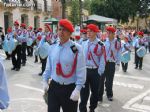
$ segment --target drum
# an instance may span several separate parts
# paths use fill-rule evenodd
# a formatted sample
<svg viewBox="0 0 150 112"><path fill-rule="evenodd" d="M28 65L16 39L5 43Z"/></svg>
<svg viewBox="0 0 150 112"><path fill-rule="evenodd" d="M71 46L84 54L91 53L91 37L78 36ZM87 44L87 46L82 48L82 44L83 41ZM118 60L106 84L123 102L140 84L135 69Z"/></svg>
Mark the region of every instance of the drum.
<svg viewBox="0 0 150 112"><path fill-rule="evenodd" d="M37 46L34 46L34 55L37 56L39 55L39 52Z"/></svg>
<svg viewBox="0 0 150 112"><path fill-rule="evenodd" d="M15 39L10 39L8 42L8 53L11 54L13 54L11 53L15 50L18 43L19 42Z"/></svg>
<svg viewBox="0 0 150 112"><path fill-rule="evenodd" d="M142 57L141 58L145 56L146 54L146 48L143 46L139 48L136 52L138 57Z"/></svg>
<svg viewBox="0 0 150 112"><path fill-rule="evenodd" d="M33 39L32 38L28 38L27 41L27 46L31 46L33 43Z"/></svg>
<svg viewBox="0 0 150 112"><path fill-rule="evenodd" d="M129 62L131 58L130 55L131 53L128 51L126 51L122 53L121 56L121 62L126 63L128 63Z"/></svg>
<svg viewBox="0 0 150 112"><path fill-rule="evenodd" d="M3 50L6 52L8 52L8 40L4 40L3 44L2 45Z"/></svg>
<svg viewBox="0 0 150 112"><path fill-rule="evenodd" d="M51 46L47 43L49 42L44 42L39 48L39 54L42 59L45 59L48 55L49 46Z"/></svg>

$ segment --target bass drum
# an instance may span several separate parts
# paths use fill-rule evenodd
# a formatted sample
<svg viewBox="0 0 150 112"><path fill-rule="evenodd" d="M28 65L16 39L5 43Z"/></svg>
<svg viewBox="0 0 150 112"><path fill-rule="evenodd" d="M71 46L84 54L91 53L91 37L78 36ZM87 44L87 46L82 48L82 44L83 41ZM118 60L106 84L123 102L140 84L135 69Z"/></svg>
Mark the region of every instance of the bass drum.
<svg viewBox="0 0 150 112"><path fill-rule="evenodd" d="M4 40L3 44L2 45L3 50L6 52L8 52L8 40Z"/></svg>
<svg viewBox="0 0 150 112"><path fill-rule="evenodd" d="M32 38L28 38L27 42L27 46L31 46L33 43L33 39Z"/></svg>
<svg viewBox="0 0 150 112"><path fill-rule="evenodd" d="M34 48L34 54L35 56L39 56L39 51L37 46L32 47Z"/></svg>
<svg viewBox="0 0 150 112"><path fill-rule="evenodd" d="M18 43L19 42L15 39L10 39L8 42L8 53L11 54L13 54L11 53L15 50Z"/></svg>
<svg viewBox="0 0 150 112"><path fill-rule="evenodd" d="M146 48L143 46L139 48L136 52L138 57L142 58L143 57L146 55Z"/></svg>
<svg viewBox="0 0 150 112"><path fill-rule="evenodd" d="M128 63L130 61L131 57L130 58L131 53L128 51L126 51L122 53L121 56L121 62L126 63Z"/></svg>
<svg viewBox="0 0 150 112"><path fill-rule="evenodd" d="M43 59L44 59L48 56L48 52L50 45L46 42L44 42L43 45L40 46L38 52L39 50L39 56Z"/></svg>

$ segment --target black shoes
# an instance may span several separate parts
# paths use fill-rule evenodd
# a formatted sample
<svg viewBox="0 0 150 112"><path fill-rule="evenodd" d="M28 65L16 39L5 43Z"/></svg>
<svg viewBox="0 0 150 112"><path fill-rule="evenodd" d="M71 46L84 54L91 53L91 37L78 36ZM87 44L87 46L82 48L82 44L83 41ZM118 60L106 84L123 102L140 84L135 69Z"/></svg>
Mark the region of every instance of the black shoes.
<svg viewBox="0 0 150 112"><path fill-rule="evenodd" d="M17 68L13 67L13 68L10 69L12 70L19 71L20 69L21 68Z"/></svg>
<svg viewBox="0 0 150 112"><path fill-rule="evenodd" d="M139 70L142 70L142 67L139 67ZM135 67L135 69L138 69L138 67Z"/></svg>
<svg viewBox="0 0 150 112"><path fill-rule="evenodd" d="M108 101L113 101L113 97L108 97Z"/></svg>
<svg viewBox="0 0 150 112"><path fill-rule="evenodd" d="M11 69L11 70L15 70L17 68L14 67L12 68Z"/></svg>
<svg viewBox="0 0 150 112"><path fill-rule="evenodd" d="M11 59L8 57L4 59L9 60Z"/></svg>
<svg viewBox="0 0 150 112"><path fill-rule="evenodd" d="M22 66L25 66L26 64L27 63L22 63Z"/></svg>
<svg viewBox="0 0 150 112"><path fill-rule="evenodd" d="M89 112L96 112L94 110L90 110Z"/></svg>
<svg viewBox="0 0 150 112"><path fill-rule="evenodd" d="M142 70L141 66L139 69L140 70Z"/></svg>
<svg viewBox="0 0 150 112"><path fill-rule="evenodd" d="M21 69L19 68L14 69L17 71L18 71Z"/></svg>
<svg viewBox="0 0 150 112"><path fill-rule="evenodd" d="M103 102L103 98L101 97L100 97L97 99L99 100L97 101L102 103Z"/></svg>
<svg viewBox="0 0 150 112"><path fill-rule="evenodd" d="M34 63L37 63L38 61L39 60L35 60Z"/></svg>
<svg viewBox="0 0 150 112"><path fill-rule="evenodd" d="M43 73L40 73L37 75L42 76Z"/></svg>

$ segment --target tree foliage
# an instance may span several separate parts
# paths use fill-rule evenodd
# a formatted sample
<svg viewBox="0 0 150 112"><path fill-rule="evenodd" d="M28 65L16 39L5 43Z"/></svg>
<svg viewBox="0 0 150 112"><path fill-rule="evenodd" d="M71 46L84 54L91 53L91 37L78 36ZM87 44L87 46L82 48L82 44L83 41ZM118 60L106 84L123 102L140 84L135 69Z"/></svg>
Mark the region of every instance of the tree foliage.
<svg viewBox="0 0 150 112"><path fill-rule="evenodd" d="M93 0L91 4L91 12L94 14L96 14L108 17L115 18L119 21L121 20L123 22L128 22L128 18L131 16L135 16L137 11L140 4L139 3L140 0Z"/></svg>
<svg viewBox="0 0 150 112"><path fill-rule="evenodd" d="M69 6L71 13L68 18L71 20L74 25L79 24L79 18L80 20L79 16L80 12L79 14L79 0L72 0L69 4Z"/></svg>

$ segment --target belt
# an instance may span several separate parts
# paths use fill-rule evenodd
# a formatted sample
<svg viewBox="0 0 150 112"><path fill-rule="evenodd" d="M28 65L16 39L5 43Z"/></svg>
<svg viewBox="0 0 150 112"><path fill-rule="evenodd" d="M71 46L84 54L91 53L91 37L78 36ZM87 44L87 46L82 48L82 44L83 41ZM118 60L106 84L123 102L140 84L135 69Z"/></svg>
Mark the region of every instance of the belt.
<svg viewBox="0 0 150 112"><path fill-rule="evenodd" d="M53 80L52 79L51 83L56 85L59 86L68 86L75 85L75 83L63 83L57 82Z"/></svg>
<svg viewBox="0 0 150 112"><path fill-rule="evenodd" d="M115 61L109 60L106 62L111 62L115 63Z"/></svg>
<svg viewBox="0 0 150 112"><path fill-rule="evenodd" d="M93 66L86 66L87 69L97 69L97 67Z"/></svg>

